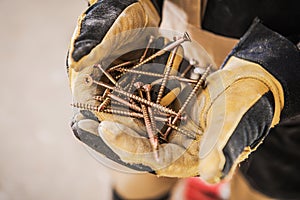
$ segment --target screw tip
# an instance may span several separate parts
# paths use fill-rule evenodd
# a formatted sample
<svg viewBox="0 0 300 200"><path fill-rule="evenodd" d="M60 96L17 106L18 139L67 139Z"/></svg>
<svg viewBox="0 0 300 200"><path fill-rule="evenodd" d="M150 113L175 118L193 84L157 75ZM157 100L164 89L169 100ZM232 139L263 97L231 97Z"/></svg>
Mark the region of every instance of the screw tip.
<svg viewBox="0 0 300 200"><path fill-rule="evenodd" d="M147 43L152 43L154 41L155 37L152 35L150 35L149 38L149 42Z"/></svg>

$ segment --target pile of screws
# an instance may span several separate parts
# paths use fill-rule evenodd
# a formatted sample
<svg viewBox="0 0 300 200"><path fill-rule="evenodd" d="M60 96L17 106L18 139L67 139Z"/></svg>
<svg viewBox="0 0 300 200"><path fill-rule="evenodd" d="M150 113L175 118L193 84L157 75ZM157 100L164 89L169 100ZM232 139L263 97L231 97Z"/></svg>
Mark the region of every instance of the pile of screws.
<svg viewBox="0 0 300 200"><path fill-rule="evenodd" d="M150 56L146 58L150 46L154 39L152 36L141 58L137 60L125 62L121 64L111 67L106 70L99 64L95 65L109 81L111 83L107 83L98 79L97 81L92 75L86 74L85 82L88 86L95 85L104 89L103 95L93 97L99 102L99 106L82 103L73 103L72 106L82 109L98 112L111 113L109 114L126 116L143 120L146 128L147 134L153 150L155 158L158 160L157 150L160 143L168 142L168 137L172 130L174 130L191 138L195 139L198 133L189 131L181 128L177 126L178 122L186 120L185 113L186 109L192 98L196 96L201 87L205 87L205 80L208 75L210 70L210 66L208 66L203 74L197 78L197 80L185 77L195 67L197 63L193 59L179 76L170 74L178 47L185 41L190 41L188 34L184 32L184 35ZM193 88L188 94L180 107L176 110L168 106L160 104L166 91L167 83L172 80L175 80L189 85ZM162 74L140 70L139 68L158 57L163 55L168 52L171 52ZM153 100L153 86L149 83L141 81L140 76L156 78L159 82L156 99ZM130 81L125 85L120 81L125 74L131 74ZM121 105L117 108L112 108L111 103ZM158 123L162 128L157 129ZM122 109L122 106L130 109Z"/></svg>

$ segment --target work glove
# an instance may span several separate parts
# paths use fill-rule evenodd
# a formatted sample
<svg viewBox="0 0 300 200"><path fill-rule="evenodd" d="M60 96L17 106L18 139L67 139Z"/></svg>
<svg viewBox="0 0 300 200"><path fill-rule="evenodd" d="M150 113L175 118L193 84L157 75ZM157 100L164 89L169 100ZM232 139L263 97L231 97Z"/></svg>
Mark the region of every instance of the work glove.
<svg viewBox="0 0 300 200"><path fill-rule="evenodd" d="M104 1L96 0L89 0L87 9L79 16L76 27L71 40L66 60L69 79L69 84L72 94L72 102L83 102L87 104L96 105L97 101L93 97L102 90L94 86L88 87L83 83L86 74L92 74L96 76L100 74L93 66L99 62L113 64L118 64L126 61L126 57L128 57L132 60L141 57L144 50L128 56L119 57L130 50L137 48L141 49L147 45L151 34L155 34L155 30L150 27L157 27L160 22L160 11L162 5L154 0L153 1L143 0L128 0L124 1L114 0L108 0ZM74 114L71 124L75 135L77 135L77 128L78 122L84 119L92 119L99 123L99 119L90 111L77 109L73 108ZM108 155L112 155L111 151L108 147L103 154Z"/></svg>
<svg viewBox="0 0 300 200"><path fill-rule="evenodd" d="M118 163L140 171L152 171L152 169L143 165L132 165L123 161L115 154L113 152L110 147L105 144L99 136L98 132L98 128L102 122L112 122L111 130L112 129L127 128L144 136L146 136L146 129L144 123L133 116L123 116L124 114L107 113L99 110L102 104L94 98L105 93L104 89L94 84L90 84L88 77L95 77L108 85L112 85L111 81L107 79L101 70L100 71L97 64L92 66L86 67L79 72L75 74L75 80L70 83L73 93L74 116L71 125L75 136L83 142L106 157ZM151 61L137 69L148 73L163 74L165 64L174 56L170 73L171 76L178 73L180 66L186 66L190 63L183 59L183 48L179 45L176 49L176 54L166 53ZM174 101L180 92L181 86L177 80L170 80L166 85L166 91L162 97L158 109L167 109L172 112L172 109L165 108ZM136 83L144 82L152 85L153 88L159 88L159 82L156 77L141 76L137 77L131 76L127 73L117 82L118 86L116 89L126 87L126 91L130 90L127 85L131 84L135 88L135 84L130 83L134 78ZM170 43L169 40L160 36L158 39L153 39L147 51L148 53L157 52ZM109 107L113 110L117 110L120 108L109 101ZM157 98L158 94L158 89L153 94L154 98ZM133 92L127 92L128 94L139 95ZM117 93L111 92L111 94L117 96ZM106 69L109 71L114 67ZM143 48L142 51L147 52Z"/></svg>
<svg viewBox="0 0 300 200"><path fill-rule="evenodd" d="M67 64L68 68L75 72L80 72L83 68L94 65L100 61L104 62L108 58L110 59L116 56L122 55L128 51L126 47L129 46L133 50L137 44L140 47L147 44L147 38L151 32L147 27L158 27L160 21L160 17L157 4L154 0L153 3L148 0L108 0L104 1L96 0L89 0L89 6L87 10L83 12L78 19L77 26L73 34L68 53Z"/></svg>

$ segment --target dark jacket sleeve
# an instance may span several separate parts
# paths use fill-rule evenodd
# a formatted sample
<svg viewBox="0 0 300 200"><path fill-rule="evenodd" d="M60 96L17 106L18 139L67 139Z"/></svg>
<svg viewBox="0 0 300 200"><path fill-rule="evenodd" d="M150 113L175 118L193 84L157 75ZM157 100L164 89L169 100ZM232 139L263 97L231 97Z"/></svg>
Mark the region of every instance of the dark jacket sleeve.
<svg viewBox="0 0 300 200"><path fill-rule="evenodd" d="M263 21L265 25L284 36L296 35L300 33L300 14L299 9L300 5L300 1L294 0L242 0L208 0L202 23L202 28L211 32L221 35L230 37L239 38L246 32L255 17L257 17Z"/></svg>
<svg viewBox="0 0 300 200"><path fill-rule="evenodd" d="M164 0L151 0L152 3L158 12L161 17L162 17L162 13Z"/></svg>

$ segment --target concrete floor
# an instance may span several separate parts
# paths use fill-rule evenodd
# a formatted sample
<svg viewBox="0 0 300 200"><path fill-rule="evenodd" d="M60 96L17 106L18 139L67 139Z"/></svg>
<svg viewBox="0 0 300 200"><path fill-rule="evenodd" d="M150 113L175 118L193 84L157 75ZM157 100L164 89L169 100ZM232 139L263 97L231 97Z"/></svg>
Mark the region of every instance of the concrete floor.
<svg viewBox="0 0 300 200"><path fill-rule="evenodd" d="M57 200L66 199L79 200L86 199L90 200L109 199L109 177L106 169L88 154L86 150L74 137L69 126L69 122L72 114L70 105L71 99L65 66L65 59L69 41L75 27L78 15L86 8L87 4L85 0L58 0L42 1L34 0L18 1L0 0L0 56L1 68L0 91L1 96L0 103L0 200L34 200L38 199L49 200Z"/></svg>

